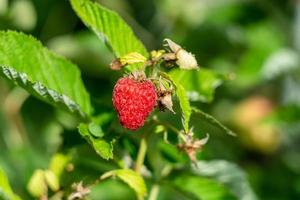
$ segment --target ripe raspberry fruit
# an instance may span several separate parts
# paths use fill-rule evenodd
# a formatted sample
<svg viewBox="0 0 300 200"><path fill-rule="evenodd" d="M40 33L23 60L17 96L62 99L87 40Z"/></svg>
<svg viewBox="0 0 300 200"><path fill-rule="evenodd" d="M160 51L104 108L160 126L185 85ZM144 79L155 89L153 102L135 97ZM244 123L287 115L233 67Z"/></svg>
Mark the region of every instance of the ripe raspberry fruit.
<svg viewBox="0 0 300 200"><path fill-rule="evenodd" d="M119 120L123 127L131 130L135 130L143 126L146 119L152 111L156 104L157 96L155 88L152 82L148 80L136 80L130 77L125 77L118 80L114 88L113 93L112 101L115 108L118 114Z"/></svg>

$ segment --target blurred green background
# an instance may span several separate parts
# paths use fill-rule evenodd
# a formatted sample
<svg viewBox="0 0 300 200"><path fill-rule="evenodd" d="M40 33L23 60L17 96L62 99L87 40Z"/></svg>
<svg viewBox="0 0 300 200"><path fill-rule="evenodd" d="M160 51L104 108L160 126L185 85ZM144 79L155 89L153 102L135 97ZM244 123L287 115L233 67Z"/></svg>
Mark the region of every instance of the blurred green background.
<svg viewBox="0 0 300 200"><path fill-rule="evenodd" d="M210 113L237 133L239 137L233 137L216 134L199 156L200 160L223 159L236 163L244 169L252 187L260 200L300 200L300 2L296 0L123 0L101 0L100 3L118 12L130 24L149 50L161 48L163 38L170 38L195 54L201 67L231 74L232 79L216 89L214 100L210 103L192 102L197 106ZM1 78L0 83L0 163L7 173L14 190L25 199L32 199L26 190L27 183L35 168L46 168L51 157L58 149L85 143L78 135L73 134L76 121L66 113L51 107L29 96L24 90L14 87ZM31 34L52 50L70 59L81 68L85 83L95 102L103 106L98 110L111 109L111 92L116 79L120 76L120 72L111 72L108 66L113 57L100 40L83 25L72 10L68 0L0 0L0 30L12 29ZM98 188L95 194L98 200L105 190L109 189L123 194L131 200L132 194L123 184L111 186L107 181L103 186ZM96 173L99 166L91 159L82 159L78 161L84 172L94 168ZM84 144L80 153L90 151ZM122 144L128 149L130 145L124 140ZM118 199L112 196L102 198ZM106 165L101 165L102 170L106 169ZM83 173L82 177L88 176Z"/></svg>

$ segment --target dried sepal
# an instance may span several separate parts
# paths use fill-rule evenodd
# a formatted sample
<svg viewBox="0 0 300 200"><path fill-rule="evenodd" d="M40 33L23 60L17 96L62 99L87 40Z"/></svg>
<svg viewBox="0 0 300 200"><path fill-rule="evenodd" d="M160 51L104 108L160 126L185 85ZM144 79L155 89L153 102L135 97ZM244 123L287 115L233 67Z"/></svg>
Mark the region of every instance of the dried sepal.
<svg viewBox="0 0 300 200"><path fill-rule="evenodd" d="M138 81L145 81L146 79L146 75L144 71L136 71L132 72L129 76L131 78Z"/></svg>
<svg viewBox="0 0 300 200"><path fill-rule="evenodd" d="M176 54L174 53L166 53L163 55L163 59L166 61L175 61L176 59Z"/></svg>
<svg viewBox="0 0 300 200"><path fill-rule="evenodd" d="M161 111L164 111L166 109L170 110L173 113L175 113L173 109L173 103L172 98L173 90L172 85L167 89L162 82L162 80L159 81L158 96L158 106Z"/></svg>
<svg viewBox="0 0 300 200"><path fill-rule="evenodd" d="M196 139L192 136L194 135L192 128L189 133L181 135L183 140L178 146L178 148L186 153L192 162L196 162L196 153L202 150L203 146L207 143L209 139L209 135L207 134L205 138L200 139Z"/></svg>
<svg viewBox="0 0 300 200"><path fill-rule="evenodd" d="M124 67L120 61L120 59L115 59L110 65L110 69L117 71L122 69Z"/></svg>
<svg viewBox="0 0 300 200"><path fill-rule="evenodd" d="M170 93L168 93L164 95L160 100L162 105L173 113L175 113L173 109L172 94Z"/></svg>
<svg viewBox="0 0 300 200"><path fill-rule="evenodd" d="M82 181L78 182L80 183L75 183L72 185L72 189L75 190L69 195L68 200L84 199L91 191L88 187L84 187Z"/></svg>

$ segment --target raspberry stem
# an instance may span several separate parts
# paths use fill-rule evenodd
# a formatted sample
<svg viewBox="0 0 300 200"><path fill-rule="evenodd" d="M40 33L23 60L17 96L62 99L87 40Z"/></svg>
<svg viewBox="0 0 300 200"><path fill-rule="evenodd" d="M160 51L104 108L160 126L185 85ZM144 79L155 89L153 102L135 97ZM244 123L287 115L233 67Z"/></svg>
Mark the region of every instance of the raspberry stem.
<svg viewBox="0 0 300 200"><path fill-rule="evenodd" d="M141 173L141 169L143 165L146 153L147 147L147 143L145 138L144 136L141 140L139 150L137 159L135 167L135 171L138 173Z"/></svg>
<svg viewBox="0 0 300 200"><path fill-rule="evenodd" d="M160 185L156 184L152 186L149 196L149 200L156 200L158 196L159 190L159 186Z"/></svg>

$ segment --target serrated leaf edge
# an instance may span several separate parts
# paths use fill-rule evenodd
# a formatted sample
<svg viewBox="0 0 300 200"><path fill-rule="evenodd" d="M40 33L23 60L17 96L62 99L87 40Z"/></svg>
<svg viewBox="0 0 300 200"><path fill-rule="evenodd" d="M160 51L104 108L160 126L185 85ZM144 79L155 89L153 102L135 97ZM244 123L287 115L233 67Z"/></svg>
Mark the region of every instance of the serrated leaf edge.
<svg viewBox="0 0 300 200"><path fill-rule="evenodd" d="M0 66L0 75L2 75L6 78L12 81L17 85L25 89L28 88L32 89L33 93L34 96L55 106L56 106L57 103L61 103L61 105L71 112L77 114L83 118L87 117L85 113L81 110L79 105L67 96L65 94L61 94L56 91L52 89L47 88L45 85L38 81L32 82L34 81L31 81L26 73L19 72L14 69L14 68L6 66Z"/></svg>

